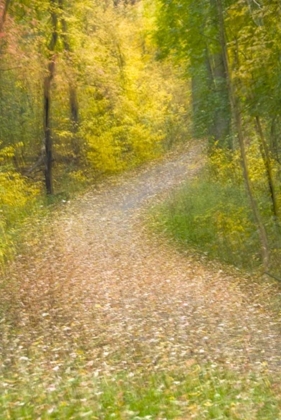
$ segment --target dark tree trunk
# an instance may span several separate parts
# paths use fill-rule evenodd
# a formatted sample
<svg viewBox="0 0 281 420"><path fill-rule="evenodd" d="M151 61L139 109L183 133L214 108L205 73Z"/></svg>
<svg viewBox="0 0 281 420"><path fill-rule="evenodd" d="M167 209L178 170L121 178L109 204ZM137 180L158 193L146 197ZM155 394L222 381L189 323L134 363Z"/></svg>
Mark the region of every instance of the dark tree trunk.
<svg viewBox="0 0 281 420"><path fill-rule="evenodd" d="M51 99L51 82L54 76L55 66L55 61L51 61L48 66L48 74L45 78L44 83L44 131L45 137L44 135L45 140L44 144L45 148L45 185L47 194L53 194L52 171L53 162L52 149L52 142L51 123L50 119ZM52 59L55 60L55 58Z"/></svg>
<svg viewBox="0 0 281 420"><path fill-rule="evenodd" d="M51 0L51 9L52 31L52 36L48 48L49 52L49 56L48 71L46 76L44 80L44 137L45 159L45 168L44 172L45 178L45 185L47 194L49 195L53 194L53 181L52 177L53 157L53 149L51 127L50 113L51 109L51 83L55 73L55 55L54 51L57 43L58 37L57 29L58 21L57 15L55 9L56 4L55 0Z"/></svg>
<svg viewBox="0 0 281 420"><path fill-rule="evenodd" d="M261 123L259 116L256 116L255 120L256 126L256 130L258 134L260 141L260 149L264 164L266 171L268 186L269 191L271 200L272 211L273 217L274 215L276 222L278 219L278 208L277 201L274 184L272 163L271 162L269 149L265 138Z"/></svg>

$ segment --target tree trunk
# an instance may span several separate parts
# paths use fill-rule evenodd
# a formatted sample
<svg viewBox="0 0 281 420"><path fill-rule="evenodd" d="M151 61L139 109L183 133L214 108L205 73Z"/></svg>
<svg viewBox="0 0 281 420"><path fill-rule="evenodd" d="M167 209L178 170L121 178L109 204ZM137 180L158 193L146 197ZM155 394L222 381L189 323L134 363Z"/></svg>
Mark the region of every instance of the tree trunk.
<svg viewBox="0 0 281 420"><path fill-rule="evenodd" d="M276 221L278 221L278 214L279 214L276 196L274 185L273 176L272 164L271 163L269 150L264 135L259 116L256 116L255 119L256 126L256 130L259 136L260 142L260 147L261 153L265 167L267 178L268 185L271 201L272 209L272 213L275 218Z"/></svg>
<svg viewBox="0 0 281 420"><path fill-rule="evenodd" d="M73 137L72 148L75 156L78 157L80 153L80 149L79 144L77 137L77 132L79 120L79 106L76 86L74 82L69 75L69 82L68 80L69 88L69 99L70 113L70 117L72 124L72 131ZM61 34L64 49L67 54L69 65L69 69L71 64L71 58L72 50L67 33L68 35L68 30L67 23L63 15L64 9L64 0L59 0L59 5L62 14L61 16L62 36Z"/></svg>
<svg viewBox="0 0 281 420"><path fill-rule="evenodd" d="M267 234L260 215L252 190L249 175L243 130L242 125L241 112L239 108L239 104L236 97L235 87L232 80L229 65L228 53L226 44L224 23L222 3L221 0L215 0L219 18L220 40L222 48L224 61L226 72L231 106L238 138L241 154L241 161L245 185L252 211L259 235L261 247L262 262L265 270L267 269L269 262L269 250Z"/></svg>
<svg viewBox="0 0 281 420"><path fill-rule="evenodd" d="M51 6L52 34L52 36L48 48L49 54L49 58L48 69L47 74L44 80L44 136L45 158L45 169L44 173L45 177L45 185L47 194L49 195L53 194L53 181L52 177L53 157L53 149L51 127L50 113L51 109L51 83L55 73L55 55L54 51L57 43L58 37L57 28L58 22L57 15L55 9L56 4L55 0L51 0L50 4Z"/></svg>
<svg viewBox="0 0 281 420"><path fill-rule="evenodd" d="M218 140L222 147L232 147L229 140L230 128L230 115L231 111L230 110L229 97L226 78L226 71L223 58L222 51L220 51L213 55L213 80L215 92L219 102L215 108L214 118L215 134L216 139Z"/></svg>
<svg viewBox="0 0 281 420"><path fill-rule="evenodd" d="M53 194L52 169L53 164L52 147L52 143L51 124L50 120L51 98L51 82L54 76L55 66L55 57L52 62L49 62L48 69L48 74L44 80L44 134L45 142L44 140L45 146L45 183L46 191L49 195Z"/></svg>
<svg viewBox="0 0 281 420"><path fill-rule="evenodd" d="M275 160L276 161L277 161L279 165L281 165L279 139L280 130L278 130L278 127L280 127L280 119L275 116L273 116L271 120L270 127L270 143L269 145L270 151Z"/></svg>
<svg viewBox="0 0 281 420"><path fill-rule="evenodd" d="M223 148L225 147L232 148L232 145L230 139L231 115L231 111L229 93L227 82L227 71L225 67L225 62L223 56L222 46L220 40L220 21L217 8L214 0L210 0L212 24L214 28L216 36L214 36L212 48L207 46L208 59L210 68L212 84L211 88L212 92L212 97L213 109L212 124L213 128L212 131L214 140L217 141L219 146Z"/></svg>

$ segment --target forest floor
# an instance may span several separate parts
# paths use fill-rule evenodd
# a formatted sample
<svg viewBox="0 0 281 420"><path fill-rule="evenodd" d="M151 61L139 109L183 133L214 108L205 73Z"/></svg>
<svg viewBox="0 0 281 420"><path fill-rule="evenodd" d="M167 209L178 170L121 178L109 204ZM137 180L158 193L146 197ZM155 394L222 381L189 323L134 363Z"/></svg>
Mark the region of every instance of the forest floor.
<svg viewBox="0 0 281 420"><path fill-rule="evenodd" d="M148 371L183 370L194 363L206 362L218 366L224 366L236 371L281 372L281 320L279 311L272 303L281 298L280 284L272 280L255 278L188 252L182 253L146 227L146 212L150 205L164 198L183 182L196 175L205 162L201 144L193 144L183 153L176 153L163 160L105 182L97 188L64 207L44 238L30 237L26 252L22 253L9 272L9 286L3 296L16 306L10 321L18 323L17 339L21 349L29 347L29 355L35 342L46 356L50 351L50 363L59 365L66 353L74 358L81 352L85 352L88 368L101 373L112 373L136 369Z"/></svg>

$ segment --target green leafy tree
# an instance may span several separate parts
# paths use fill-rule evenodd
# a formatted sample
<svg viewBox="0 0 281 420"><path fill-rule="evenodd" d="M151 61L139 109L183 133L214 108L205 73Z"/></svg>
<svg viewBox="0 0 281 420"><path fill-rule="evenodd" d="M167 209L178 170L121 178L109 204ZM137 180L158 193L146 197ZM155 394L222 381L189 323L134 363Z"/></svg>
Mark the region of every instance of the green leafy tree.
<svg viewBox="0 0 281 420"><path fill-rule="evenodd" d="M221 146L231 146L230 139L230 105L226 77L226 73L219 36L219 22L214 1L202 0L198 1L192 0L179 0L170 2L159 0L158 29L156 35L159 47L159 56L164 57L170 54L183 63L191 80L193 117L194 134L198 136L207 135L213 141L218 141Z"/></svg>

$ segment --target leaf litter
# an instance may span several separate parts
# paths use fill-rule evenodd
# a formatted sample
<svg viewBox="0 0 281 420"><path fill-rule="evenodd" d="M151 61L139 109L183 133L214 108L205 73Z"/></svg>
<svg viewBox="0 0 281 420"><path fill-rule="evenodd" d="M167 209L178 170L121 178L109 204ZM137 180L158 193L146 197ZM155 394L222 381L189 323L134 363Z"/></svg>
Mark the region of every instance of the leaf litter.
<svg viewBox="0 0 281 420"><path fill-rule="evenodd" d="M126 371L130 375L145 371L158 372L178 370L183 372L196 363L207 362L214 366L225 366L239 372L253 371L281 373L281 354L280 315L272 302L280 298L280 285L268 279L259 279L214 262L209 262L191 252L183 254L146 228L145 213L149 205L164 198L175 188L196 175L204 163L202 144L193 144L185 153L172 155L167 159L109 181L71 203L60 212L45 233L41 233L11 267L2 286L1 312L3 316L1 327L2 368L8 369L16 363L19 356L26 370L35 353L46 367L59 375L66 358L72 360L83 359L85 370L93 371L96 376ZM49 390L55 389L57 385L52 383Z"/></svg>

